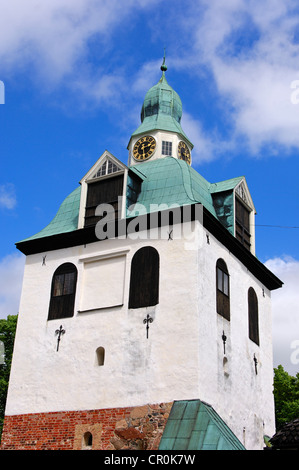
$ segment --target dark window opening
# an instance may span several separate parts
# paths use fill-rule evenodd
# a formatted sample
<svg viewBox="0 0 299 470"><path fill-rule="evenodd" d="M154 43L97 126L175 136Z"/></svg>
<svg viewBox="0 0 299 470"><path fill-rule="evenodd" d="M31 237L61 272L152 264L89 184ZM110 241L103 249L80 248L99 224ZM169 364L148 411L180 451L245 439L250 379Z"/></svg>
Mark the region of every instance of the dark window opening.
<svg viewBox="0 0 299 470"><path fill-rule="evenodd" d="M130 284L129 303L129 308L139 308L157 305L159 301L159 253L152 247L148 246L142 248L136 252L132 259Z"/></svg>
<svg viewBox="0 0 299 470"><path fill-rule="evenodd" d="M77 269L72 263L65 263L57 268L53 276L51 290L51 295L48 316L48 320L63 318L72 317L74 313L74 307L77 278Z"/></svg>
<svg viewBox="0 0 299 470"><path fill-rule="evenodd" d="M102 180L88 183L88 187L86 203L85 220L85 227L94 226L102 217L107 215L105 213L101 216L96 216L95 213L97 206L101 204L109 204L111 207L111 218L114 219L120 218L121 214L120 199L123 193L123 173L112 177L106 178Z"/></svg>
<svg viewBox="0 0 299 470"><path fill-rule="evenodd" d="M230 299L229 294L230 296L229 281L229 275L226 264L223 259L218 259L216 266L216 303L217 313L219 314L228 320L230 320Z"/></svg>
<svg viewBox="0 0 299 470"><path fill-rule="evenodd" d="M248 311L249 333L249 338L258 345L259 345L259 336L258 315L258 301L257 296L255 291L251 286L248 291Z"/></svg>
<svg viewBox="0 0 299 470"><path fill-rule="evenodd" d="M105 349L102 347L98 347L96 351L96 355L97 363L98 366L102 366L104 365L105 357Z"/></svg>
<svg viewBox="0 0 299 470"><path fill-rule="evenodd" d="M236 196L235 201L235 206L236 212L235 221L236 233L236 237L249 251L251 246L250 237L251 239L250 230L250 212Z"/></svg>
<svg viewBox="0 0 299 470"><path fill-rule="evenodd" d="M90 432L86 432L83 437L83 449L90 448L92 447L93 437L91 433Z"/></svg>

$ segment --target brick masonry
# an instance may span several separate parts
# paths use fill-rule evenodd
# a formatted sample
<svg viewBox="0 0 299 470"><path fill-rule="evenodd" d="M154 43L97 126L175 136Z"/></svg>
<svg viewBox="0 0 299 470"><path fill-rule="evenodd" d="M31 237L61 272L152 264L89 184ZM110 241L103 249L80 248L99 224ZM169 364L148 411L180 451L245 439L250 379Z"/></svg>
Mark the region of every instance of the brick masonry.
<svg viewBox="0 0 299 470"><path fill-rule="evenodd" d="M80 450L84 449L99 450L157 450L173 403L161 403L136 407L78 411L56 412L6 416L5 418L0 450Z"/></svg>

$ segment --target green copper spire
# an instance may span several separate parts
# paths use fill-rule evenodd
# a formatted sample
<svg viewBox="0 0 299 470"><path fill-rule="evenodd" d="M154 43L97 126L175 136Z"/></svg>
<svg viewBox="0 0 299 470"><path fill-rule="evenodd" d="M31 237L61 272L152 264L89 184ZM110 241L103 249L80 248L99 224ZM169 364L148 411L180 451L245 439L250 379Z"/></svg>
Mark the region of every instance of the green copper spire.
<svg viewBox="0 0 299 470"><path fill-rule="evenodd" d="M165 72L167 71L167 67L165 63L165 48L164 53L163 62L161 66L162 75L159 81L156 85L149 89L145 96L141 112L141 124L132 136L149 133L152 131L158 130L174 132L180 134L190 145L193 149L193 145L189 140L183 131L180 123L182 115L182 103L180 97L168 83L166 79Z"/></svg>

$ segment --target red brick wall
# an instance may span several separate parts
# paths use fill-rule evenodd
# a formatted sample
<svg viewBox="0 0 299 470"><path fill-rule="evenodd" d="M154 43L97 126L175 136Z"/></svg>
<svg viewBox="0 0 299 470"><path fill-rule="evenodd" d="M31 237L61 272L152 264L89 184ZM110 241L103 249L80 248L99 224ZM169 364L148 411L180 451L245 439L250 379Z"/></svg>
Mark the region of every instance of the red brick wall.
<svg viewBox="0 0 299 470"><path fill-rule="evenodd" d="M84 440L84 434L88 432L92 434L92 449L105 450L123 449L150 450L157 450L171 407L172 403L158 404L127 408L116 408L95 410L41 413L9 416L5 417L4 425L0 449L5 450L70 450L75 449L79 450L85 447Z"/></svg>

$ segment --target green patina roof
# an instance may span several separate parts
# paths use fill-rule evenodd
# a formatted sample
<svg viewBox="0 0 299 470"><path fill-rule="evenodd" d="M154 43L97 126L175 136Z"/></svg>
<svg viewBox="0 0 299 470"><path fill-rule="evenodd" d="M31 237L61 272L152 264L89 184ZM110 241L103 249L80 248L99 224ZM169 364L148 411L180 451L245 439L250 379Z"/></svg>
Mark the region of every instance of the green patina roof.
<svg viewBox="0 0 299 470"><path fill-rule="evenodd" d="M141 189L132 210L127 210L126 217L132 217L159 210L158 205L165 204L168 208L200 203L216 218L222 222L229 231L232 226L230 222L232 212L233 200L229 194L226 203L231 209L230 217L223 218L214 200L216 193L224 192L231 190L241 181L242 177L233 179L218 183L211 184L184 161L171 157L164 158L146 162L130 167L127 189L127 205L131 204L129 195L130 187L130 173L136 174L142 181ZM42 230L36 234L22 241L22 242L74 231L78 229L78 222L81 192L81 186L78 186L62 203L57 213L51 222ZM221 208L224 203L221 199Z"/></svg>
<svg viewBox="0 0 299 470"><path fill-rule="evenodd" d="M170 206L173 204L181 206L198 203L202 203L216 218L216 213L213 204L212 196L209 191L210 184L198 173L184 161L171 157L164 157L166 158L145 162L129 168L138 175L143 174L142 190L140 193L133 211L127 213L128 217L152 212L154 210L153 205L158 204L166 204Z"/></svg>
<svg viewBox="0 0 299 470"><path fill-rule="evenodd" d="M155 130L161 130L173 132L180 134L190 145L193 149L193 145L189 140L185 134L180 124L182 115L182 103L180 97L168 83L165 76L165 69L167 68L162 66L162 77L156 85L149 89L145 96L141 112L141 124L132 135L133 136L141 134L145 134Z"/></svg>
<svg viewBox="0 0 299 470"><path fill-rule="evenodd" d="M245 448L236 436L211 406L199 400L186 400L182 401L175 401L173 405L159 445L159 450L245 450Z"/></svg>
<svg viewBox="0 0 299 470"><path fill-rule="evenodd" d="M129 207L132 203L130 196L131 186L131 173L137 175L142 181L141 189L132 210L127 209L126 217L133 217L163 209L156 207L165 203L168 208L200 203L231 232L233 228L233 205L232 190L244 177L235 178L217 183L211 184L189 165L185 161L172 157L166 157L161 159L145 162L130 167L127 186L127 203ZM74 231L78 229L78 222L81 192L81 186L78 186L62 203L53 220L42 230L21 242L27 241ZM223 217L222 207L229 207L229 213ZM228 194L223 201L223 195ZM218 199L214 200L216 195Z"/></svg>
<svg viewBox="0 0 299 470"><path fill-rule="evenodd" d="M239 176L241 177L238 177L223 181L216 183L212 183L210 186L210 191L211 193L215 193L227 191L234 189L244 178L244 176Z"/></svg>
<svg viewBox="0 0 299 470"><path fill-rule="evenodd" d="M78 229L78 224L79 210L80 204L81 190L81 186L79 186L63 201L58 211L52 221L42 230L36 234L22 241L32 240L40 238L73 231Z"/></svg>

